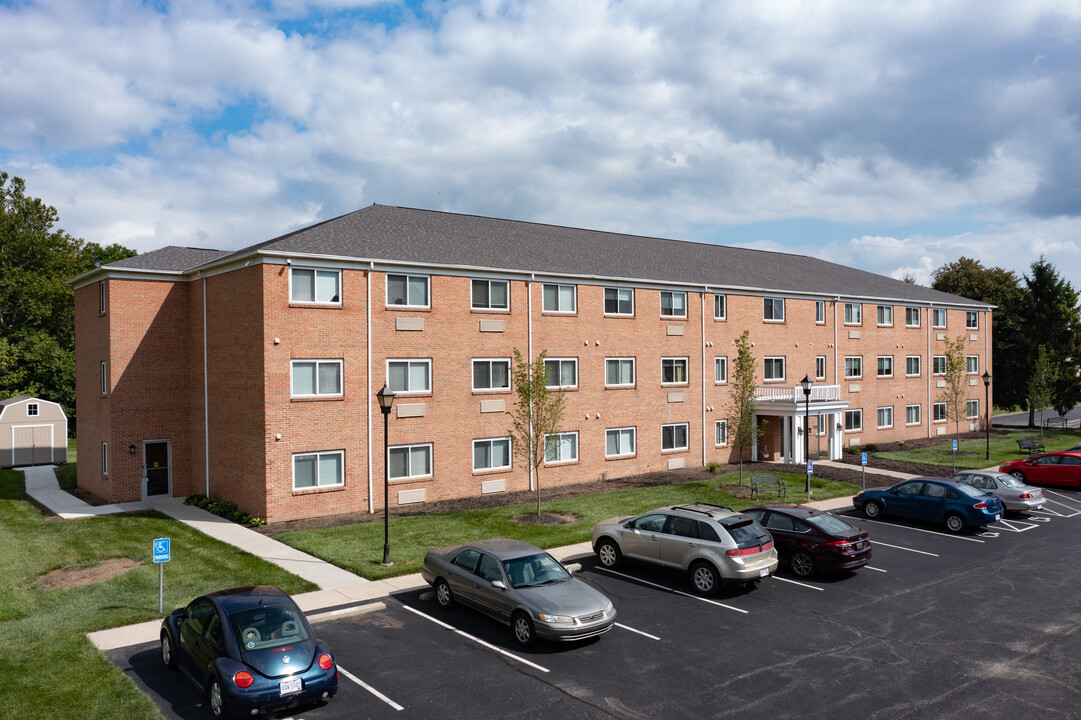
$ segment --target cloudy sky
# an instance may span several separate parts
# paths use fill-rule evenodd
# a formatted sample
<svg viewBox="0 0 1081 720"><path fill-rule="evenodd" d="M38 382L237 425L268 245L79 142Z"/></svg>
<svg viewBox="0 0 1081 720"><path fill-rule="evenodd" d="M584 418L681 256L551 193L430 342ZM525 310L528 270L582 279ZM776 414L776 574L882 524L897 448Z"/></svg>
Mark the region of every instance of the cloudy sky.
<svg viewBox="0 0 1081 720"><path fill-rule="evenodd" d="M848 2L775 0L632 1L462 0L439 2L336 0L0 0L0 169L26 179L29 193L57 207L62 228L89 241L124 244L142 252L170 244L232 249L375 203L408 206L807 254L927 284L932 270L963 255L1022 273L1043 252L1075 286L1081 284L1081 0Z"/></svg>

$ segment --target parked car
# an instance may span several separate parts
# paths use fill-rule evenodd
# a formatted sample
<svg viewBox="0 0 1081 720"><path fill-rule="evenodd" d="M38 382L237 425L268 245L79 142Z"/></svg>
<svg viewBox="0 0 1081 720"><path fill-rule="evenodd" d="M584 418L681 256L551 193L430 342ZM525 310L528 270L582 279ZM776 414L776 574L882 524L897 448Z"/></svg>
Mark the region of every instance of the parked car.
<svg viewBox="0 0 1081 720"><path fill-rule="evenodd" d="M960 471L950 478L968 484L977 489L996 496L1002 501L1004 512L1040 510L1045 505L1045 499L1042 490L1028 485L1009 474L994 471L974 470Z"/></svg>
<svg viewBox="0 0 1081 720"><path fill-rule="evenodd" d="M831 572L851 570L867 565L871 557L870 534L831 514L806 506L789 504L767 504L745 509L743 513L756 519L773 537L780 561L786 563L797 576L808 577L818 572Z"/></svg>
<svg viewBox="0 0 1081 720"><path fill-rule="evenodd" d="M593 546L602 567L616 568L624 558L651 563L688 572L693 590L702 595L712 595L721 585L757 581L775 572L779 562L772 537L754 518L726 507L704 503L662 507L643 515L609 519L597 524L593 531Z"/></svg>
<svg viewBox="0 0 1081 720"><path fill-rule="evenodd" d="M854 497L852 504L869 518L877 518L883 515L940 522L951 532L959 532L969 527L976 527L998 521L1003 513L1001 501L996 497L982 492L963 482L934 478L915 478L889 488L864 490Z"/></svg>
<svg viewBox="0 0 1081 720"><path fill-rule="evenodd" d="M1070 487L1081 489L1081 451L1058 451L1007 462L1000 466L1000 471L1011 475L1023 482Z"/></svg>
<svg viewBox="0 0 1081 720"><path fill-rule="evenodd" d="M423 578L434 587L437 604L444 609L449 609L457 602L472 607L511 627L515 641L523 646L530 646L539 638L552 641L576 641L597 636L609 631L615 622L616 611L611 601L600 592L572 576L571 572L543 550L518 540L492 539L432 550L426 554L421 572Z"/></svg>
<svg viewBox="0 0 1081 720"><path fill-rule="evenodd" d="M338 688L338 671L330 649L316 638L305 616L290 596L278 588L270 586L253 586L218 591L195 599L184 608L176 608L162 622L160 640L161 657L167 667L177 667L206 694L209 708L214 717L255 715L300 706L334 697Z"/></svg>

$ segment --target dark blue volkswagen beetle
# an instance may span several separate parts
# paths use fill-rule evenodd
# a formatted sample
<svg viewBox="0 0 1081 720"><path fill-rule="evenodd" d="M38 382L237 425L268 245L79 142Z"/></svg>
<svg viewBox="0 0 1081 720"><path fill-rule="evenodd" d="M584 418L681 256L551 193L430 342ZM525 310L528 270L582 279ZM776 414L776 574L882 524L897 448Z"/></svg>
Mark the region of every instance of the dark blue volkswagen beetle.
<svg viewBox="0 0 1081 720"><path fill-rule="evenodd" d="M167 667L177 667L205 692L210 710L215 717L244 716L273 712L333 697L338 689L338 671L329 648L316 638L302 611L285 592L273 586L255 586L218 591L195 599L187 607L176 609L163 620L160 637L162 660Z"/></svg>

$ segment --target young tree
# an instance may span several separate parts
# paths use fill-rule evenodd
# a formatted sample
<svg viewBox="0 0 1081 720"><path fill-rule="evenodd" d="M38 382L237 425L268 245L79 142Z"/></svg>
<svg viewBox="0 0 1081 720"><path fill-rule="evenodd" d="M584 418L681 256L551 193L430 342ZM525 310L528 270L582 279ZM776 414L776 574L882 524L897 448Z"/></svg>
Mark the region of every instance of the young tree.
<svg viewBox="0 0 1081 720"><path fill-rule="evenodd" d="M563 391L549 389L549 368L545 365L546 351L541 353L532 364L523 358L519 350L515 348L512 380L518 403L512 413L512 439L515 457L527 463L534 476L538 516L541 511L541 501L539 472L549 451L547 437L558 431L562 420L565 398Z"/></svg>
<svg viewBox="0 0 1081 720"><path fill-rule="evenodd" d="M1028 401L1031 408L1040 410L1040 425L1042 434L1043 420L1043 410L1051 405L1053 396L1053 391L1056 380L1056 367L1053 359L1045 346L1040 344L1037 354L1037 358L1028 382Z"/></svg>
<svg viewBox="0 0 1081 720"><path fill-rule="evenodd" d="M959 335L955 340L946 342L946 372L944 378L945 385L942 389L940 400L946 404L947 414L947 420L955 421L955 434L959 438L959 425L961 420L965 415L968 392L966 377L965 336Z"/></svg>
<svg viewBox="0 0 1081 720"><path fill-rule="evenodd" d="M738 449L739 463L739 484L742 488L743 470L743 462L746 449L755 439L754 408L754 399L756 390L755 369L755 362L750 350L749 331L745 330L736 342L737 353L729 382L729 401L726 407L730 437Z"/></svg>

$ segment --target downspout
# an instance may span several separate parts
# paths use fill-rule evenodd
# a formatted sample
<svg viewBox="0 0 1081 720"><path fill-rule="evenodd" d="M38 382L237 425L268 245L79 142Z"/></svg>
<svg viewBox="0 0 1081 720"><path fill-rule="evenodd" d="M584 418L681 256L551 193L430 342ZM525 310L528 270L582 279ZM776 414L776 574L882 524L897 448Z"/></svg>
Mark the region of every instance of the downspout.
<svg viewBox="0 0 1081 720"><path fill-rule="evenodd" d="M834 353L834 384L838 385L838 397L840 400L840 380L838 364L838 327L837 310L840 300L840 296L836 296L833 302L834 310L833 326L834 340L833 345ZM844 426L845 419L843 409L838 412L838 420L831 423L830 432L832 437L836 438L836 453L839 458L843 456L844 448ZM837 429L837 425L841 425L841 430Z"/></svg>
<svg viewBox="0 0 1081 720"><path fill-rule="evenodd" d="M532 291L532 286L535 279L535 273L530 273L530 281L526 282L528 303L527 312L527 340L528 362L532 363L533 356ZM534 492L535 488L534 462L532 457L530 457L529 468L529 489ZM529 451L531 455L533 451L532 438L533 427L531 421L530 426L530 446Z"/></svg>
<svg viewBox="0 0 1081 720"><path fill-rule="evenodd" d="M207 309L206 276L199 272L202 279L202 303L203 337L204 411L204 452L205 474L205 496L210 498L210 488L209 481L210 473L209 450L209 425L208 402L208 354L207 331Z"/></svg>
<svg viewBox="0 0 1081 720"><path fill-rule="evenodd" d="M931 433L933 422L934 410L931 398L931 386L934 366L931 348L931 338L933 311L933 302L928 309L926 317L927 337L926 353L925 357L932 362L928 363L927 382L927 400L926 404L927 410L926 430L928 439L932 437Z"/></svg>
<svg viewBox="0 0 1081 720"><path fill-rule="evenodd" d="M367 432L368 437L367 490L369 513L374 513L373 488L373 475L372 446L373 442L372 423L372 410L371 406L372 388L371 378L372 372L372 351L371 347L372 327L371 294L371 284L374 271L374 261L370 261L366 287L366 351L367 355L366 384Z"/></svg>
<svg viewBox="0 0 1081 720"><path fill-rule="evenodd" d="M706 392L706 363L705 340L704 334L705 330L705 295L708 290L707 286L704 291L700 294L701 300L701 334L700 338L702 370L701 371L701 401L700 405L701 411L702 445L702 464L706 465L706 408L705 404Z"/></svg>

